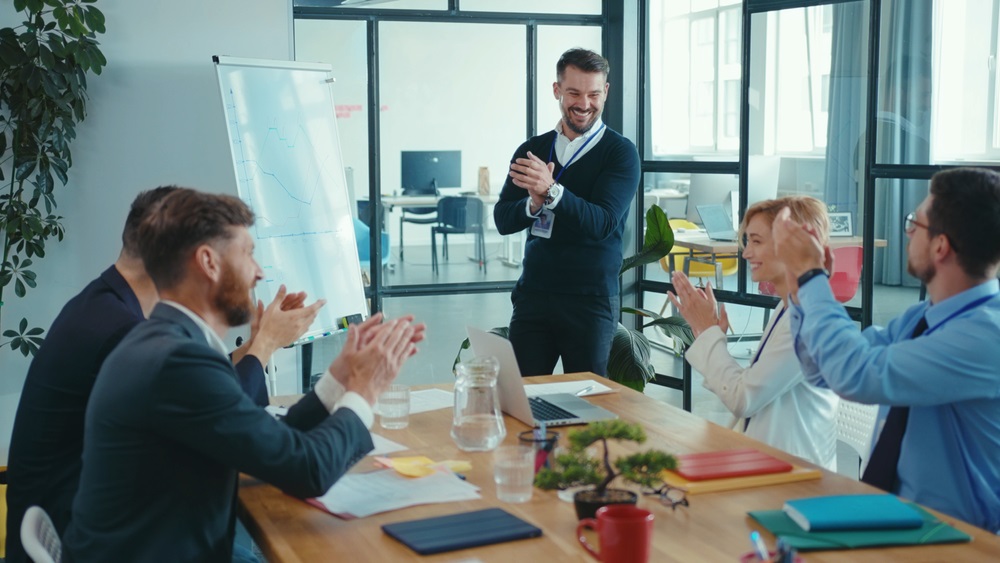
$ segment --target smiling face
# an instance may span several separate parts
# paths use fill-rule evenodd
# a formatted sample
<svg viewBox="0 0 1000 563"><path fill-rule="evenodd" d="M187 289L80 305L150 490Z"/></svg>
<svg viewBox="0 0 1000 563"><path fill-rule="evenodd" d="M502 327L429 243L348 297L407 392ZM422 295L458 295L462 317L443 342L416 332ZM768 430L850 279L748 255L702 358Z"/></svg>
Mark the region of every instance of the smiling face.
<svg viewBox="0 0 1000 563"><path fill-rule="evenodd" d="M217 250L222 258L222 269L219 280L215 286L212 301L217 310L221 312L230 326L238 326L249 322L252 317L255 306L251 292L257 281L262 279L262 270L253 257L254 244L248 229L244 227L230 227L236 232L232 238L217 246Z"/></svg>
<svg viewBox="0 0 1000 563"><path fill-rule="evenodd" d="M565 135L572 139L587 132L601 115L603 110L609 86L603 73L599 72L588 73L572 65L566 67L561 80L553 84L554 97L559 101Z"/></svg>
<svg viewBox="0 0 1000 563"><path fill-rule="evenodd" d="M751 273L751 279L756 282L770 282L776 285L783 285L785 278L785 267L783 262L779 260L775 253L772 235L771 223L764 214L757 214L751 218L745 229L746 245L743 251L743 257L748 263Z"/></svg>

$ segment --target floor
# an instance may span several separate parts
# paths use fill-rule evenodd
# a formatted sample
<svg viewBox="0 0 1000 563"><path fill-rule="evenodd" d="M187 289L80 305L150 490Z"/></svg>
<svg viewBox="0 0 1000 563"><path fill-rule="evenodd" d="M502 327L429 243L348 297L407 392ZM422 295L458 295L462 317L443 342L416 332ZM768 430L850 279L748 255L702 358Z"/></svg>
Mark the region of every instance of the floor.
<svg viewBox="0 0 1000 563"><path fill-rule="evenodd" d="M486 294L403 297L385 300L385 311L390 318L408 312L428 323L428 338L421 346L419 354L409 361L400 374L400 382L411 384L444 383L452 380L452 366L465 335L465 325L472 324L482 327L505 326L511 310L508 293L484 293ZM386 285L517 280L520 269L503 265L503 243L488 242L486 272L468 258L472 251L471 238L469 244L462 244L459 239L451 241L450 260L441 262L438 275L431 272L430 247L407 246L404 261L394 254L386 271ZM727 310L736 333L752 335L730 344L731 354L747 362L758 344L753 333L759 333L764 322L763 309L731 305ZM874 314L877 323L884 323L918 300L918 289L876 286ZM723 426L730 425L731 415L716 396L702 387L700 373L693 373L692 413ZM654 347L653 363L658 373L680 376L682 360L663 347ZM851 477L857 477L858 455L841 443L838 452L838 471ZM668 404L681 407L681 391L651 384L644 390L647 395ZM340 342L334 337L317 345L314 365L326 366L339 350ZM665 299L664 295L647 294L645 308L659 310ZM669 340L656 334L648 334L653 340L669 346ZM736 287L735 275L724 279L725 287ZM657 264L648 273L653 277L663 276ZM860 293L851 304L860 306Z"/></svg>

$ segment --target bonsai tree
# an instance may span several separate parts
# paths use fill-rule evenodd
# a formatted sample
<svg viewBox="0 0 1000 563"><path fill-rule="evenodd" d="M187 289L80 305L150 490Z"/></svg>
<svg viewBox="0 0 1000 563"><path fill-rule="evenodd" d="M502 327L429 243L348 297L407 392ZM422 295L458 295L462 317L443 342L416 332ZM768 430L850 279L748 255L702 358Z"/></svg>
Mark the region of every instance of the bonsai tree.
<svg viewBox="0 0 1000 563"><path fill-rule="evenodd" d="M649 340L641 331L628 328L619 323L613 337L608 366L608 378L642 393L646 384L655 377L655 370L651 362L651 350ZM674 243L673 233L665 212L654 204L646 213L645 222L646 228L643 246L638 253L623 260L620 275L632 268L656 262L669 253ZM664 317L654 312L643 309L624 307L621 312L634 314L651 319L641 328L656 327L668 336L676 337L686 346L693 342L693 333L684 319L679 316ZM461 359L462 352L470 347L469 339L465 339L461 345L452 367L453 371ZM508 339L509 327L497 327L489 331Z"/></svg>
<svg viewBox="0 0 1000 563"><path fill-rule="evenodd" d="M100 74L107 61L98 46L96 35L105 32L105 16L93 4L95 0L13 0L14 9L24 14L21 26L0 29L0 181L0 248L0 314L2 310L5 290L12 284L15 297L24 297L28 289L36 287L36 274L32 269L33 261L44 257L46 240L52 237L63 240L64 230L60 216L56 215L55 180L66 185L72 161L70 145L76 134L76 126L86 116L87 72ZM42 328L29 328L27 319L22 318L15 329L3 330L3 337L10 339L0 345L19 350L26 356L36 351L41 341Z"/></svg>
<svg viewBox="0 0 1000 563"><path fill-rule="evenodd" d="M674 456L656 449L620 457L611 462L608 447L608 440L623 440L643 444L646 440L646 435L641 425L618 420L592 422L582 429L569 432L568 437L570 447L568 452L556 456L552 469L541 469L535 477L535 485L543 490L560 489L582 485L593 485L592 489L577 492L575 498L579 518L592 516L596 509L605 504L636 502L637 496L629 491L608 488L617 477L647 489L655 489L662 485L661 472L677 468L677 461ZM586 450L599 441L603 449L599 458L591 457Z"/></svg>

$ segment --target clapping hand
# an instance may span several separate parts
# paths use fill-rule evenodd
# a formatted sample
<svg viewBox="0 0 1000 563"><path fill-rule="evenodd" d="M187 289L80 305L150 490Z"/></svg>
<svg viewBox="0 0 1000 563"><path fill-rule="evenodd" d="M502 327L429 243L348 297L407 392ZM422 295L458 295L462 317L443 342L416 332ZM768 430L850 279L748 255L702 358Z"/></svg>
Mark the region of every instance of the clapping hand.
<svg viewBox="0 0 1000 563"><path fill-rule="evenodd" d="M672 279L676 292L668 292L668 298L692 328L692 332L696 338L704 331L713 326L719 326L724 334L729 331L729 321L724 305L717 303L710 283L703 289L694 287L687 276L681 272L674 272Z"/></svg>

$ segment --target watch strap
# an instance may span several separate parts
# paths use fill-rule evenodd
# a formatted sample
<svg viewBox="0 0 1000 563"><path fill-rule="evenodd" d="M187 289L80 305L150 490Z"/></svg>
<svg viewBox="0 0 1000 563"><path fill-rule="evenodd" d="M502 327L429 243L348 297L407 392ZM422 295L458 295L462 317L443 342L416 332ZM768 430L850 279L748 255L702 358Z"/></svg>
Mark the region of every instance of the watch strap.
<svg viewBox="0 0 1000 563"><path fill-rule="evenodd" d="M829 272L822 268L815 268L807 271L798 277L797 282L798 287L802 287L806 283L815 277L822 275L829 278Z"/></svg>

